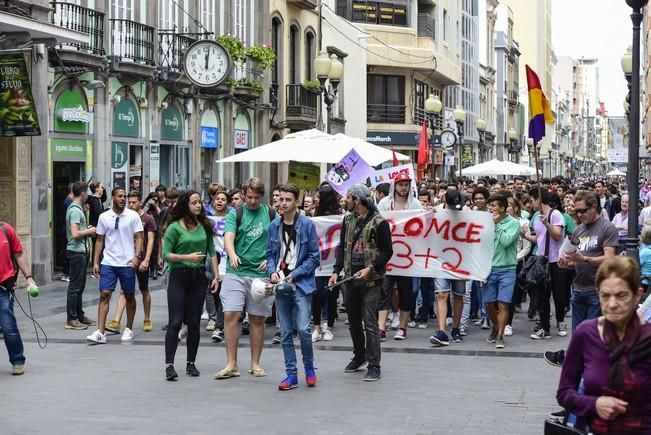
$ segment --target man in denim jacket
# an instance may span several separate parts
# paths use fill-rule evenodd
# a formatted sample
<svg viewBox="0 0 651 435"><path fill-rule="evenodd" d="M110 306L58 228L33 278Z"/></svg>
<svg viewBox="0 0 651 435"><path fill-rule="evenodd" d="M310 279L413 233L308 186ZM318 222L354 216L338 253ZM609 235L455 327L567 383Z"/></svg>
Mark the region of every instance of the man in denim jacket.
<svg viewBox="0 0 651 435"><path fill-rule="evenodd" d="M297 212L297 206L299 191L295 185L281 185L279 200L280 212L283 218L274 220L270 226L266 252L267 270L271 272L270 277L272 283L276 284L281 282L288 283L295 289L288 294L277 292L275 301L277 314L280 325L282 345L285 362L286 377L279 383L278 390L288 390L296 388L298 383L295 350L293 340L293 330L298 331L308 388L315 386L317 379L314 368L311 329L311 297L316 288L315 279L315 271L321 262L315 225L310 219Z"/></svg>

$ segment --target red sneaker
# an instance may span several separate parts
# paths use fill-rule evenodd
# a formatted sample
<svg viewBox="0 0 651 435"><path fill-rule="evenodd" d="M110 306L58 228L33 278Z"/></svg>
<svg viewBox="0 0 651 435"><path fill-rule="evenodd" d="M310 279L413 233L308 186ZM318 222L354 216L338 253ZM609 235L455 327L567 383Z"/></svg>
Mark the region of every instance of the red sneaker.
<svg viewBox="0 0 651 435"><path fill-rule="evenodd" d="M305 367L306 377L306 382L308 387L313 387L316 385L317 381L317 377L315 372L315 368L312 366L307 366Z"/></svg>

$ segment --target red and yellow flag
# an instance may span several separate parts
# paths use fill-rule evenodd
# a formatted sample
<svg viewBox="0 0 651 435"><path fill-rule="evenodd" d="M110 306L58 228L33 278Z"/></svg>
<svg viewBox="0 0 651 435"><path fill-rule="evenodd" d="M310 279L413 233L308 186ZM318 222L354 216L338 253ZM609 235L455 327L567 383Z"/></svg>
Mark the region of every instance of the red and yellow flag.
<svg viewBox="0 0 651 435"><path fill-rule="evenodd" d="M538 75L526 64L526 74L528 87L530 120L529 127L529 132L528 136L533 139L535 145L545 136L545 124L553 124L554 120L549 103L543 92Z"/></svg>

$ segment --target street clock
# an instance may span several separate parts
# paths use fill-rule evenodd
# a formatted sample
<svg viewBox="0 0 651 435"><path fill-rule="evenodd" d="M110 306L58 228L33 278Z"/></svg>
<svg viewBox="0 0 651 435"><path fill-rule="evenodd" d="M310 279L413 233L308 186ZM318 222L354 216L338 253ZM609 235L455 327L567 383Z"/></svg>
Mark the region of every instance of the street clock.
<svg viewBox="0 0 651 435"><path fill-rule="evenodd" d="M215 41L209 40L200 40L189 46L185 52L183 63L185 73L189 80L197 86L205 88L217 86L229 77L231 69L231 59L227 51L222 45Z"/></svg>
<svg viewBox="0 0 651 435"><path fill-rule="evenodd" d="M451 130L443 130L440 135L441 143L446 149L455 145L457 140L457 135Z"/></svg>

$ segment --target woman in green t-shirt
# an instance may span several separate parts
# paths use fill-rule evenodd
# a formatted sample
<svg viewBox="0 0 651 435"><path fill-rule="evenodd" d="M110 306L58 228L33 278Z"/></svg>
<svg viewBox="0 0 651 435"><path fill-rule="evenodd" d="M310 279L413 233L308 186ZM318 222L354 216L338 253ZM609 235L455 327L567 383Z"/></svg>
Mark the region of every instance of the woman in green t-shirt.
<svg viewBox="0 0 651 435"><path fill-rule="evenodd" d="M195 361L200 338L200 321L206 289L209 285L205 273L205 257L209 256L214 279L210 285L211 292L216 292L219 284L219 272L218 267L219 259L216 255L213 239L214 228L206 215L200 196L197 192L189 190L182 193L175 206L170 212L169 220L170 224L165 231L163 247L163 259L168 262L170 271L167 293L169 318L165 341L166 379L173 382L178 376L174 368L174 359L178 344L178 334L184 321L188 326L186 374L196 377L200 374L195 365Z"/></svg>

